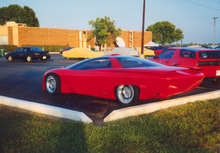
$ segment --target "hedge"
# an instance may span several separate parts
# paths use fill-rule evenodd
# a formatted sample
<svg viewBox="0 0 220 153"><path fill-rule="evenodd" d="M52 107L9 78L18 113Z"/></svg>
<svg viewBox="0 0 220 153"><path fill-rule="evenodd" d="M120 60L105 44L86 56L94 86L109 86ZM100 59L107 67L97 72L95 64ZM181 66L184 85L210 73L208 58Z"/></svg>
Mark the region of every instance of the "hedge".
<svg viewBox="0 0 220 153"><path fill-rule="evenodd" d="M38 47L44 50L44 51L55 52L59 52L60 49L63 49L71 46L66 45L22 45L22 47Z"/></svg>
<svg viewBox="0 0 220 153"><path fill-rule="evenodd" d="M68 45L22 45L22 47L38 47L44 50L44 51L55 52L59 52L59 50L69 47ZM17 45L0 45L0 49L5 49L5 53L11 52L16 50L18 47Z"/></svg>
<svg viewBox="0 0 220 153"><path fill-rule="evenodd" d="M5 53L11 52L16 50L18 48L17 45L0 45L0 49L4 49L5 51Z"/></svg>

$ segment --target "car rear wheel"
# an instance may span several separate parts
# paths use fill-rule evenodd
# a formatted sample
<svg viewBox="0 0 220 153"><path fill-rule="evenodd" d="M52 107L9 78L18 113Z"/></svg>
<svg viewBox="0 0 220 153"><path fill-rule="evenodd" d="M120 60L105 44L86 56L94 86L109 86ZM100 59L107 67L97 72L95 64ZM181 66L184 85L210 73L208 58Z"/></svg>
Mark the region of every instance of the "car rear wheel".
<svg viewBox="0 0 220 153"><path fill-rule="evenodd" d="M117 102L121 105L130 105L138 101L139 97L139 91L137 86L127 85L119 85L121 86L117 86L115 91L116 97Z"/></svg>
<svg viewBox="0 0 220 153"><path fill-rule="evenodd" d="M48 74L46 77L45 81L46 91L50 94L58 94L60 93L60 89L61 85L60 78L58 75L54 74Z"/></svg>
<svg viewBox="0 0 220 153"><path fill-rule="evenodd" d="M33 60L31 56L27 56L26 60L28 61L26 62L33 62Z"/></svg>
<svg viewBox="0 0 220 153"><path fill-rule="evenodd" d="M14 60L12 56L9 56L8 59L8 61L13 62Z"/></svg>

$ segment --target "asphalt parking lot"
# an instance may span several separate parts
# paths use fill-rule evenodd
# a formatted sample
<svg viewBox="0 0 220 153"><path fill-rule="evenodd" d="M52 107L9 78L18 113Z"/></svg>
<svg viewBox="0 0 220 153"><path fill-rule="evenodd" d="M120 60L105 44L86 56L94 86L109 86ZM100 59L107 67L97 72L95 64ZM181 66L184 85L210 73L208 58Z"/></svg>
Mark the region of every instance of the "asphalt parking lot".
<svg viewBox="0 0 220 153"><path fill-rule="evenodd" d="M8 62L5 58L0 56L0 95L25 100L55 106L83 112L92 119L94 123L102 122L103 117L110 113L113 110L121 108L114 100L104 99L100 98L81 95L73 94L50 95L42 90L42 80L43 74L47 71L51 69L64 67L70 65L79 61L80 60L68 60L59 55L51 55L51 59L46 62L36 61L29 63L21 61ZM177 96L180 97L202 93L216 90L220 89L220 84L214 84L208 80L204 80L200 86L193 90L187 93ZM156 100L146 101L140 101L137 105L154 102Z"/></svg>

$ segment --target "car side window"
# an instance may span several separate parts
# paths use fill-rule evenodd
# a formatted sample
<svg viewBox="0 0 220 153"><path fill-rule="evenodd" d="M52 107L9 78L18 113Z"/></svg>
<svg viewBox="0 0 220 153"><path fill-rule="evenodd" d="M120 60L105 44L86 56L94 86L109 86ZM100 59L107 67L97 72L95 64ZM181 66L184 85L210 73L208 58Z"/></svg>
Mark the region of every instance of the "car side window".
<svg viewBox="0 0 220 153"><path fill-rule="evenodd" d="M88 60L79 64L74 65L71 69L78 70L88 70L97 69L101 69L112 68L112 65L110 60L107 56L107 58L99 58Z"/></svg>
<svg viewBox="0 0 220 153"><path fill-rule="evenodd" d="M31 50L29 48L25 48L24 47L23 52L29 52Z"/></svg>
<svg viewBox="0 0 220 153"><path fill-rule="evenodd" d="M185 50L181 50L180 53L180 57L192 58L196 58L196 56L195 51Z"/></svg>
<svg viewBox="0 0 220 153"><path fill-rule="evenodd" d="M167 59L172 58L173 55L175 51L174 49L170 49L172 50L167 50L163 52L158 55L158 58L163 59Z"/></svg>
<svg viewBox="0 0 220 153"><path fill-rule="evenodd" d="M15 51L18 52L22 52L23 50L23 48L19 48Z"/></svg>
<svg viewBox="0 0 220 153"><path fill-rule="evenodd" d="M126 57L126 58L122 56L115 56L115 58L119 61L123 68L130 68L141 67L145 67L164 66L158 63L153 62L149 60L141 59L143 58L131 57Z"/></svg>
<svg viewBox="0 0 220 153"><path fill-rule="evenodd" d="M33 47L29 49L31 50L29 51L36 52L41 52L43 50L37 47Z"/></svg>

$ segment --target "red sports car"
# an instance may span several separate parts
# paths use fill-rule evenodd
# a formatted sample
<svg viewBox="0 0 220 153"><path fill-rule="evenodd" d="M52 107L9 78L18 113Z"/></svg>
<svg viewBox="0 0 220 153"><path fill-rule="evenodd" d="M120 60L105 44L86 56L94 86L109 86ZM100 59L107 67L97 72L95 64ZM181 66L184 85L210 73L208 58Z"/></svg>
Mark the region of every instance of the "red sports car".
<svg viewBox="0 0 220 153"><path fill-rule="evenodd" d="M138 100L142 100L160 98L162 99L189 91L195 88L202 82L204 75L196 70L187 68L175 67L170 67L154 62L148 60L130 56L110 55L112 56L102 56L82 61L61 69L54 69L49 71L44 74L42 82L42 88L50 94L67 93L74 93L105 98L117 100L118 103L124 105L128 105L133 103Z"/></svg>
<svg viewBox="0 0 220 153"><path fill-rule="evenodd" d="M190 67L196 67L202 69L201 72L204 73L204 74L206 78L211 78L215 83L219 82L220 78L220 50L201 48L193 48L184 47L180 48L176 48L168 49L152 59L148 59L165 65L171 66Z"/></svg>

